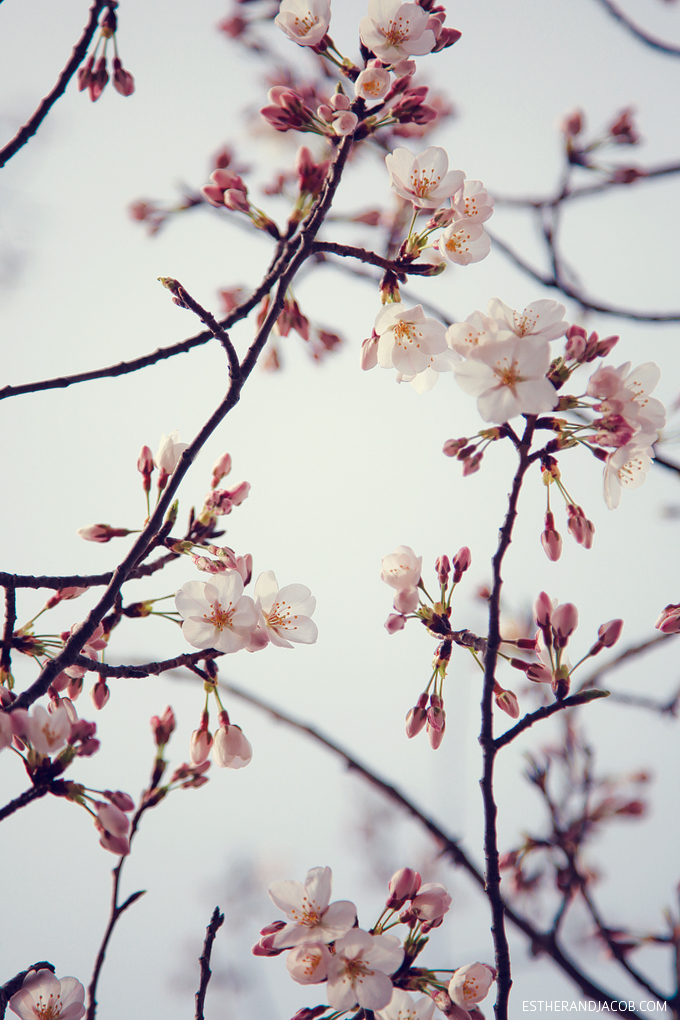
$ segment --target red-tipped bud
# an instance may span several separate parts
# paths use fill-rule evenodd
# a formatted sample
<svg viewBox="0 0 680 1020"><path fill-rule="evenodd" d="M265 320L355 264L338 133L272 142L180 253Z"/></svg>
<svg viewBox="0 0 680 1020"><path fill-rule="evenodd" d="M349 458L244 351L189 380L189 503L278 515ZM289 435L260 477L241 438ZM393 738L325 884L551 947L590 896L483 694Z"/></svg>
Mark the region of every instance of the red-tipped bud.
<svg viewBox="0 0 680 1020"><path fill-rule="evenodd" d="M519 718L520 710L519 702L517 696L511 691L502 689L498 684L494 695L498 707L513 719Z"/></svg>
<svg viewBox="0 0 680 1020"><path fill-rule="evenodd" d="M406 618L400 614L390 614L384 626L389 634L393 634L404 629Z"/></svg>
<svg viewBox="0 0 680 1020"><path fill-rule="evenodd" d="M593 646L590 651L589 655L596 655L604 648L612 647L619 640L623 627L623 619L616 619L600 626L598 630L598 640Z"/></svg>
<svg viewBox="0 0 680 1020"><path fill-rule="evenodd" d="M578 109L566 115L561 125L561 129L564 134L569 137L577 136L583 130L584 120L584 116L582 111Z"/></svg>
<svg viewBox="0 0 680 1020"><path fill-rule="evenodd" d="M85 540L103 543L109 542L113 537L124 537L132 533L129 529L115 528L105 524L97 524L84 528L78 529L77 534Z"/></svg>
<svg viewBox="0 0 680 1020"><path fill-rule="evenodd" d="M680 604L669 604L664 609L655 624L655 628L658 629L663 633L676 633L680 632Z"/></svg>
<svg viewBox="0 0 680 1020"><path fill-rule="evenodd" d="M115 90L120 94L124 96L129 96L133 94L135 90L134 79L131 73L124 69L119 58L115 57L113 60L113 85Z"/></svg>
<svg viewBox="0 0 680 1020"><path fill-rule="evenodd" d="M453 579L454 583L458 583L461 579L463 574L468 570L471 564L471 552L469 548L464 546L456 554L453 559L454 576Z"/></svg>
<svg viewBox="0 0 680 1020"><path fill-rule="evenodd" d="M167 707L162 717L153 716L150 721L156 744L161 747L168 743L171 735L175 728L175 718L171 707Z"/></svg>
<svg viewBox="0 0 680 1020"><path fill-rule="evenodd" d="M566 603L557 606L552 615L552 626L554 638L554 643L556 648L562 648L566 646L571 635L578 626L578 611L576 606L570 603Z"/></svg>
<svg viewBox="0 0 680 1020"><path fill-rule="evenodd" d="M91 699L96 710L101 710L107 703L110 696L110 690L104 681L100 679L93 687L90 692Z"/></svg>
<svg viewBox="0 0 680 1020"><path fill-rule="evenodd" d="M224 453L214 464L212 470L211 488L214 489L224 477L230 473L232 465L232 459L229 453Z"/></svg>
<svg viewBox="0 0 680 1020"><path fill-rule="evenodd" d="M456 457L459 453L468 443L468 439L464 437L459 439L454 439L448 440L444 443L443 450L444 455L448 457Z"/></svg>
<svg viewBox="0 0 680 1020"><path fill-rule="evenodd" d="M451 565L448 556L444 555L437 558L435 565L439 583L443 588L447 586L451 570Z"/></svg>
<svg viewBox="0 0 680 1020"><path fill-rule="evenodd" d="M618 335L612 335L605 338L598 343L596 350L596 357L606 357L618 342L620 338Z"/></svg>

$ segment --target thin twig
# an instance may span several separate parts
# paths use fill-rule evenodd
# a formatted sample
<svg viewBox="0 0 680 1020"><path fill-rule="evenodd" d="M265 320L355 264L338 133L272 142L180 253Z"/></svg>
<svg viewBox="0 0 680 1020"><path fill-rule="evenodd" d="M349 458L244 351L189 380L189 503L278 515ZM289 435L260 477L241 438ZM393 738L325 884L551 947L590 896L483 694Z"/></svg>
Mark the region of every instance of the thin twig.
<svg viewBox="0 0 680 1020"><path fill-rule="evenodd" d="M612 17L626 28L631 34L650 47L660 52L677 57L680 56L680 47L670 44L658 39L636 25L610 0L598 0L599 3L610 13Z"/></svg>
<svg viewBox="0 0 680 1020"><path fill-rule="evenodd" d="M0 809L0 822L8 817L16 811L26 806L33 801L46 795L49 791L48 785L41 785L37 786L33 786L8 803Z"/></svg>
<svg viewBox="0 0 680 1020"><path fill-rule="evenodd" d="M364 248L329 242L315 242L313 246L314 253L328 252L343 257L351 257L363 262L374 265L383 269L392 271L400 275L413 275L432 276L434 267L428 263L408 262L400 259L392 260L384 258L376 253Z"/></svg>
<svg viewBox="0 0 680 1020"><path fill-rule="evenodd" d="M202 955L199 959L200 967L200 985L195 997L196 1007L195 1020L204 1020L204 1009L205 997L211 975L210 962L212 947L218 930L224 922L225 915L215 906L210 923L206 931Z"/></svg>
<svg viewBox="0 0 680 1020"><path fill-rule="evenodd" d="M2 650L0 656L0 682L4 683L4 679L11 671L11 656L12 640L16 618L16 606L15 587L10 583L5 584L5 620L1 645Z"/></svg>
<svg viewBox="0 0 680 1020"><path fill-rule="evenodd" d="M89 13L89 18L81 37L74 47L70 58L60 75L54 87L42 101L30 119L0 151L0 168L4 166L27 142L34 135L56 101L64 93L71 78L84 58L97 26L97 20L101 12L106 5L106 0L94 0Z"/></svg>

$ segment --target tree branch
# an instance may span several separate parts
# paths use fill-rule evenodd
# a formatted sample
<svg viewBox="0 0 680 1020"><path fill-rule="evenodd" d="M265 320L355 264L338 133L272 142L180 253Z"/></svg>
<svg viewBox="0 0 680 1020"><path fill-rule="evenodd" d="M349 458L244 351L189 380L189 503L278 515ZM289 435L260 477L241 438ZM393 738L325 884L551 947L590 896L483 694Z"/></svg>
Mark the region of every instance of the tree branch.
<svg viewBox="0 0 680 1020"><path fill-rule="evenodd" d="M680 47L667 43L652 36L644 30L635 25L611 0L597 0L609 13L613 18L621 24L634 36L642 42L654 49L660 52L673 56L680 57Z"/></svg>
<svg viewBox="0 0 680 1020"><path fill-rule="evenodd" d="M219 911L219 907L215 907L210 923L206 931L202 955L199 959L200 967L200 985L195 997L196 1007L195 1020L204 1020L204 1009L205 997L211 975L210 962L212 947L218 930L224 922L225 915Z"/></svg>

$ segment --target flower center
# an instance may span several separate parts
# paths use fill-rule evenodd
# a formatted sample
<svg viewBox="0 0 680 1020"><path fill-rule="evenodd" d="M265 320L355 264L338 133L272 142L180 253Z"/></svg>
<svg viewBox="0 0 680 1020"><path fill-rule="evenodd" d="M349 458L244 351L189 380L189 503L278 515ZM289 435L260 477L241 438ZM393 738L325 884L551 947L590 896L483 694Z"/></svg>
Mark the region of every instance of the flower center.
<svg viewBox="0 0 680 1020"><path fill-rule="evenodd" d="M397 21L393 20L389 22L389 26L387 30L381 29L383 35L387 43L392 46L400 46L404 40L409 39L409 21L407 18L405 24L406 28L402 27L402 18L399 18Z"/></svg>
<svg viewBox="0 0 680 1020"><path fill-rule="evenodd" d="M431 177L424 171L411 173L412 191L419 197L428 197L431 193L439 184L441 180L441 175L436 175Z"/></svg>
<svg viewBox="0 0 680 1020"><path fill-rule="evenodd" d="M468 249L466 242L470 242L470 234L463 234L462 229L452 235L445 243L446 250L451 253L456 252L467 251Z"/></svg>
<svg viewBox="0 0 680 1020"><path fill-rule="evenodd" d="M536 329L540 315L533 313L531 309L527 309L521 318L516 312L514 316L516 331L517 335L521 337L532 334Z"/></svg>
<svg viewBox="0 0 680 1020"><path fill-rule="evenodd" d="M297 629L295 624L291 623L291 619L296 620L298 616L292 616L290 607L285 601L275 603L272 607L267 617L267 621L269 626L274 628L279 627L286 629L293 630Z"/></svg>
<svg viewBox="0 0 680 1020"><path fill-rule="evenodd" d="M306 17L300 18L295 16L294 25L294 30L296 34L303 38L307 36L309 33L320 21L319 17L314 17L311 11L308 11Z"/></svg>
<svg viewBox="0 0 680 1020"><path fill-rule="evenodd" d="M345 973L347 977L352 984L361 983L365 977L370 976L374 973L363 960L359 959L345 960Z"/></svg>
<svg viewBox="0 0 680 1020"><path fill-rule="evenodd" d="M498 376L500 385L513 389L518 382L522 381L517 362L513 360L509 365L506 360L505 366L501 362L497 362L494 372Z"/></svg>
<svg viewBox="0 0 680 1020"><path fill-rule="evenodd" d="M413 323L400 320L393 328L396 345L406 348L414 342L419 348L420 344L416 341L420 336Z"/></svg>
<svg viewBox="0 0 680 1020"><path fill-rule="evenodd" d="M59 994L55 997L51 993L46 1003L41 994L38 1001L34 1006L35 1014L42 1020L57 1020L62 1011L62 1005Z"/></svg>
<svg viewBox="0 0 680 1020"><path fill-rule="evenodd" d="M226 627L231 627L231 620L234 611L231 602L226 609L221 606L219 602L216 602L211 605L212 613L209 615L204 613L204 618L216 628L220 632Z"/></svg>

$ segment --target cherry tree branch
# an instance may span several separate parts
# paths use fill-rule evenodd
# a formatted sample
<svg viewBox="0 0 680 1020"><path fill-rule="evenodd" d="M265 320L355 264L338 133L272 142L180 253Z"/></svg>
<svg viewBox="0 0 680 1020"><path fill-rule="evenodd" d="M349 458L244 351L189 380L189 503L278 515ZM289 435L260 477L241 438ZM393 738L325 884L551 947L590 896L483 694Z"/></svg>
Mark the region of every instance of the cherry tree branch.
<svg viewBox="0 0 680 1020"><path fill-rule="evenodd" d="M609 13L613 18L621 24L635 37L645 44L658 51L673 56L680 57L680 47L667 43L662 40L658 39L636 25L611 0L597 0Z"/></svg>
<svg viewBox="0 0 680 1020"><path fill-rule="evenodd" d="M206 931L202 955L199 959L200 967L200 985L195 997L196 1007L195 1020L204 1020L204 1009L205 997L211 975L210 962L212 947L218 930L224 922L225 915L215 906L210 923Z"/></svg>
<svg viewBox="0 0 680 1020"><path fill-rule="evenodd" d="M84 58L90 43L97 28L99 14L107 4L106 0L94 0L90 8L88 21L79 40L74 47L71 56L50 93L44 98L30 119L0 151L0 168L4 166L27 142L34 135L56 101L64 93L71 78Z"/></svg>
<svg viewBox="0 0 680 1020"><path fill-rule="evenodd" d="M5 675L10 673L11 669L11 655L12 641L16 619L16 605L15 588L13 584L7 583L5 586L5 620L1 645L0 664L0 672L4 681Z"/></svg>
<svg viewBox="0 0 680 1020"><path fill-rule="evenodd" d="M538 722L566 709L581 706L591 701L610 696L610 692L586 690L582 693L578 693L560 701L556 701L549 705L540 708L526 715L514 726L498 737L493 740L496 750L506 746L515 739L518 735ZM85 662L85 656L81 660Z"/></svg>
<svg viewBox="0 0 680 1020"><path fill-rule="evenodd" d="M0 822L18 810L26 806L33 801L46 795L49 791L49 785L34 785L15 798L0 809Z"/></svg>
<svg viewBox="0 0 680 1020"><path fill-rule="evenodd" d="M374 252L364 248L329 242L314 242L313 251L320 253L327 252L343 257L351 257L363 262L374 265L386 270L390 270L399 275L413 275L432 276L434 267L428 263L409 262L401 259L390 260L381 256Z"/></svg>

